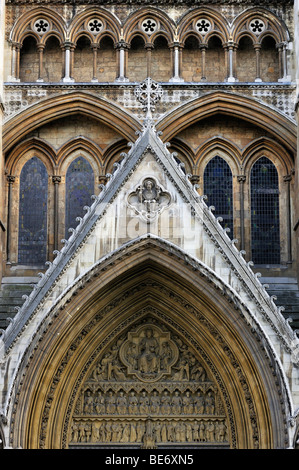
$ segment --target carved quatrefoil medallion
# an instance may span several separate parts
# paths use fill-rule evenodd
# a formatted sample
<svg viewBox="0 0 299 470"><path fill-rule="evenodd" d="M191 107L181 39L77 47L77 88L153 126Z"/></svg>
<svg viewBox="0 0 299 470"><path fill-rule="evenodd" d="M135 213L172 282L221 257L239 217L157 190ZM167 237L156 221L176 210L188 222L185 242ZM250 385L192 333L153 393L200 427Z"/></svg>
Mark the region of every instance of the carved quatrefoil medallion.
<svg viewBox="0 0 299 470"><path fill-rule="evenodd" d="M177 362L179 355L178 349L175 343L170 339L170 333L160 330L157 326L151 325L144 325L133 331L129 332L127 341L120 347L120 359L127 368L128 375L134 375L139 379L145 382L153 382L158 381L161 377L166 375L170 376L172 366Z"/></svg>
<svg viewBox="0 0 299 470"><path fill-rule="evenodd" d="M129 207L131 207L135 212L137 214L147 222L155 219L157 215L161 213L164 209L170 205L171 201L171 197L170 193L165 190L157 181L154 177L145 177L142 181L136 188L136 189L129 194L127 199Z"/></svg>

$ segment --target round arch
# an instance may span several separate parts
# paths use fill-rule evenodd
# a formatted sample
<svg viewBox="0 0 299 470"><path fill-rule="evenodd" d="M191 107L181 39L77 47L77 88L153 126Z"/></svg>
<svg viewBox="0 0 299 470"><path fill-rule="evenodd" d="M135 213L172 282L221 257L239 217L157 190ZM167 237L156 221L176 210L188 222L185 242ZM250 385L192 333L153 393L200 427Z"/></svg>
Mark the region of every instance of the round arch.
<svg viewBox="0 0 299 470"><path fill-rule="evenodd" d="M221 280L216 278L203 266L197 270L187 257L159 239L144 238L118 250L112 257L105 258L79 279L50 309L46 318L27 349L22 361L11 398L11 403L15 403L14 397L18 395L18 405L11 410L11 445L26 448L67 448L70 430L70 419L80 395L80 386L95 364L99 354L104 353L115 338L119 338L138 321L152 316L173 333L186 338L204 360L219 388L229 421L230 447L235 448L276 448L285 446L286 431L281 424L288 407L287 398L281 405L281 396L286 396L280 371L273 377L273 366L275 359L262 332L247 323L241 311L247 307L231 300L231 294L221 286Z"/></svg>

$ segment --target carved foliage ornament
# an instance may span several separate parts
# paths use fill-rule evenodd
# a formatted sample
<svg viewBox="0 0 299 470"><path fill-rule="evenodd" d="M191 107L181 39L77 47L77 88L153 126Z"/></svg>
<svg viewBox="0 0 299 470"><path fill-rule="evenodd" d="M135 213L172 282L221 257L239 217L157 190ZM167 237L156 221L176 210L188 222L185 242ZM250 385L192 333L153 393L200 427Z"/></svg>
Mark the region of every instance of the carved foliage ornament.
<svg viewBox="0 0 299 470"><path fill-rule="evenodd" d="M71 447L79 447L86 445L112 445L127 444L145 448L154 448L160 445L183 443L188 446L213 445L228 447L229 433L226 414L217 386L198 359L196 353L179 337L168 330L154 319L148 318L123 335L100 357L96 366L82 387L73 415L69 438Z"/></svg>
<svg viewBox="0 0 299 470"><path fill-rule="evenodd" d="M157 215L161 213L164 209L170 205L171 201L171 197L170 193L163 188L154 177L145 177L139 185L128 196L127 200L129 207L131 207L137 215L138 215L145 221L150 221L155 219Z"/></svg>

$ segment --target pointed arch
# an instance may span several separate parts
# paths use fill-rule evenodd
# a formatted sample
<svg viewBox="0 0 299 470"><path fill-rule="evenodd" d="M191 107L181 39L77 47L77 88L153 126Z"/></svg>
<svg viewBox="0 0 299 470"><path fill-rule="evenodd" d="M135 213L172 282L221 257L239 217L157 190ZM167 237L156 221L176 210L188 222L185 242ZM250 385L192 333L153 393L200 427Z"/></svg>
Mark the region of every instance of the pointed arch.
<svg viewBox="0 0 299 470"><path fill-rule="evenodd" d="M237 94L218 92L212 92L190 101L174 110L172 114L161 118L157 123L157 129L163 132L163 139L167 141L171 140L177 134L191 125L213 115L221 114L235 117L249 122L268 131L280 144L285 146L293 155L296 151L296 131L295 124L281 114L269 107L260 103L253 99L241 96ZM273 130L273 122L277 123Z"/></svg>
<svg viewBox="0 0 299 470"><path fill-rule="evenodd" d="M65 21L61 15L54 10L44 6L33 8L28 11L19 17L11 30L10 37L11 42L22 43L25 37L30 34L36 37L37 42L40 42L44 44L49 36L54 34L59 40L61 44L66 40L66 33L67 29ZM48 30L45 34L41 35L36 32L34 28L34 22L42 17L49 21L49 26Z"/></svg>
<svg viewBox="0 0 299 470"><path fill-rule="evenodd" d="M205 359L217 383L229 415L230 442L231 448L276 448L282 446L285 438L285 430L282 426L284 413L279 398L283 381L279 370L273 378L273 350L267 347L267 340L259 329L257 340L252 323L247 324L240 312L245 312L246 307L234 293L224 288L223 282L203 266L198 265L199 270L194 270L195 266L183 253L161 240L147 238L132 242L118 250L111 257L103 259L65 291L50 308L39 330L35 335L23 358L11 400L17 393L19 398L17 409L10 412L12 445L27 448L68 448L70 428L69 420L80 391L80 385L90 372L100 352L107 350L113 338L118 338L149 311L165 325L179 335L184 335L187 340ZM41 394L42 389L46 392L42 401L37 405L36 394ZM269 367L265 367L265 346L268 353ZM235 300L235 309L231 306L232 296ZM14 429L13 422L19 422L18 426ZM38 354L41 347L44 355Z"/></svg>
<svg viewBox="0 0 299 470"><path fill-rule="evenodd" d="M154 7L145 7L129 15L123 26L123 36L125 41L130 44L133 37L138 33L138 35L142 36L145 42L153 43L157 35L162 34L167 38L169 43L173 42L175 33L175 23L168 15L159 9ZM155 21L155 25L147 32L147 28L142 26L142 22L147 19L151 19Z"/></svg>
<svg viewBox="0 0 299 470"><path fill-rule="evenodd" d="M113 103L87 93L74 92L64 95L43 100L20 113L7 122L4 127L3 144L4 151L6 151L14 146L23 137L35 129L47 123L63 117L78 114L92 117L103 122L114 129L129 141L134 141L136 136L136 129L140 130L141 126L140 122L131 114L123 110L120 112L119 108Z"/></svg>

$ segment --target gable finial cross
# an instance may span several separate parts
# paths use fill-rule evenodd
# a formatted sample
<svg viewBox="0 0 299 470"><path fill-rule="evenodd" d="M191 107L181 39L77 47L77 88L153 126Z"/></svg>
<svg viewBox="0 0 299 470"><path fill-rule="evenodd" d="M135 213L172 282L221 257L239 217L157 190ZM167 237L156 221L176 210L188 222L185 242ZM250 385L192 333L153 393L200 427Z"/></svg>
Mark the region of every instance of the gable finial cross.
<svg viewBox="0 0 299 470"><path fill-rule="evenodd" d="M146 115L144 123L144 127L153 127L154 125L153 118L153 114L152 114L155 110L155 106L158 101L162 96L163 92L161 85L157 82L148 77L135 88L135 95L138 101L143 105L143 109L146 113Z"/></svg>

